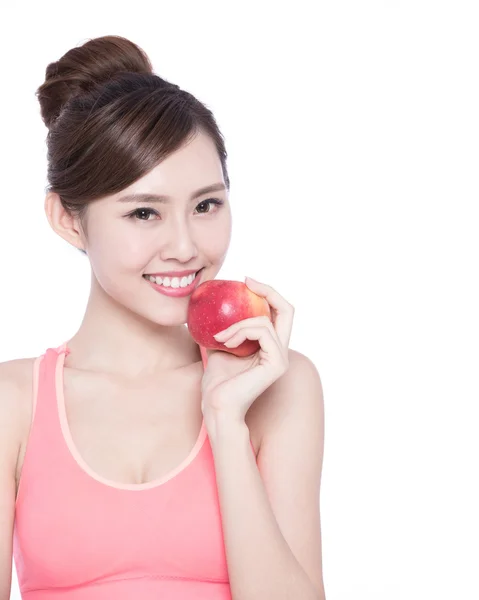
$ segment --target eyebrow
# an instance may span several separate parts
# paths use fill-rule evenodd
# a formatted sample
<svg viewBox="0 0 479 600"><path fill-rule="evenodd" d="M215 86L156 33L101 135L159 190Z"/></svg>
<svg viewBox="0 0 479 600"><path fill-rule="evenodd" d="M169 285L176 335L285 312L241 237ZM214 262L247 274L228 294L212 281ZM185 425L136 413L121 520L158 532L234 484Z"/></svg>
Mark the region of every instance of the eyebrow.
<svg viewBox="0 0 479 600"><path fill-rule="evenodd" d="M146 202L168 203L172 201L172 197L167 195L161 195L150 193L133 193L121 197L116 201L123 203L127 203L131 202L138 203L148 201ZM191 195L190 200L195 199L207 193L226 190L224 183L217 183L198 189Z"/></svg>

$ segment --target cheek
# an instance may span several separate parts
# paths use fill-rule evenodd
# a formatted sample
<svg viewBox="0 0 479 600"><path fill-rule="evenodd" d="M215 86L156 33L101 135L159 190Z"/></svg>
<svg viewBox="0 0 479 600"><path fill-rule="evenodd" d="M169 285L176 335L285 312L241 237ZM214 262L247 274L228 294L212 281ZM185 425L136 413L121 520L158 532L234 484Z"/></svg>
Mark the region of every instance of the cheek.
<svg viewBox="0 0 479 600"><path fill-rule="evenodd" d="M213 233L211 230L205 230L201 236L201 248L208 257L216 260L224 258L230 244L232 229L231 215L225 211L224 218L219 221Z"/></svg>
<svg viewBox="0 0 479 600"><path fill-rule="evenodd" d="M148 259L148 249L142 235L126 235L124 228L118 227L116 228L105 228L101 231L92 232L89 251L90 259L98 276L107 279L114 276L117 278L122 275L141 270Z"/></svg>
<svg viewBox="0 0 479 600"><path fill-rule="evenodd" d="M223 230L219 235L215 237L210 241L211 247L211 251L214 255L223 259L228 249L230 243L231 233L229 230Z"/></svg>

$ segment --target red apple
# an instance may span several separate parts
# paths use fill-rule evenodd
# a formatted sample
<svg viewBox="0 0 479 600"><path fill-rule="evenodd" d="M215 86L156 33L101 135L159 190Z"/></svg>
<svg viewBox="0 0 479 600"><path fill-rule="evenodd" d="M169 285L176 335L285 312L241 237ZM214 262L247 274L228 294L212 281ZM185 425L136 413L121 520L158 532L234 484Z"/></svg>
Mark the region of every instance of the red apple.
<svg viewBox="0 0 479 600"><path fill-rule="evenodd" d="M261 344L256 340L246 340L236 347L228 348L223 343L216 340L213 335L244 319L264 315L271 319L271 313L269 304L264 298L251 291L244 282L236 281L215 279L206 281L199 285L192 293L188 307L187 324L189 331L196 342L205 348L225 351L240 357L248 356L259 350Z"/></svg>

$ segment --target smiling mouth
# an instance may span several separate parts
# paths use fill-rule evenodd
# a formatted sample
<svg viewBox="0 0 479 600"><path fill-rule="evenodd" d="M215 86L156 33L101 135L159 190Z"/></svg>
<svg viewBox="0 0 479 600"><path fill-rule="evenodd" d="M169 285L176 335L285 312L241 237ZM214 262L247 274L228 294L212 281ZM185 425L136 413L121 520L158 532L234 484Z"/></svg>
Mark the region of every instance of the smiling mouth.
<svg viewBox="0 0 479 600"><path fill-rule="evenodd" d="M198 271L188 276L180 277L172 277L164 276L166 277L148 275L144 273L143 278L157 285L160 285L166 288L185 288L191 285L198 276L202 271L204 267Z"/></svg>

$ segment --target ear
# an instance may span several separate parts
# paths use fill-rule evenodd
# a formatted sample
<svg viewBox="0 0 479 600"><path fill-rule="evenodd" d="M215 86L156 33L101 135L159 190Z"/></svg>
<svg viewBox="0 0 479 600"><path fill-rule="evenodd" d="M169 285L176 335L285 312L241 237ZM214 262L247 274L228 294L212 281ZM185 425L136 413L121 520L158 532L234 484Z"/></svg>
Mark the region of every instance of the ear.
<svg viewBox="0 0 479 600"><path fill-rule="evenodd" d="M58 194L54 192L49 192L46 196L44 206L46 215L51 227L58 235L77 248L82 250L86 250L86 239L79 218L72 215L63 207L61 200Z"/></svg>

